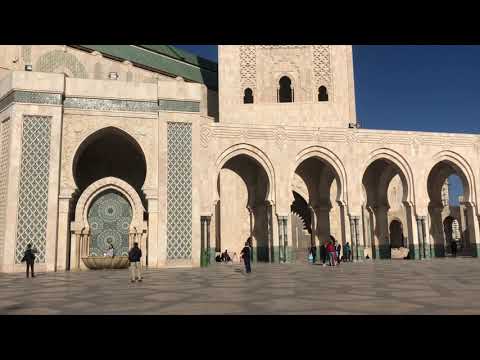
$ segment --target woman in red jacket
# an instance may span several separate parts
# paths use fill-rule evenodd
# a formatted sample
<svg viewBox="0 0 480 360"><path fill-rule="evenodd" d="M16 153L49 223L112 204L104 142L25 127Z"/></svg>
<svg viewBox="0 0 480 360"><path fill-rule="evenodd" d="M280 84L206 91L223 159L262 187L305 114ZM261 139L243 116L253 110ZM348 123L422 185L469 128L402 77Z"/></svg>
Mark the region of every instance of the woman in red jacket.
<svg viewBox="0 0 480 360"><path fill-rule="evenodd" d="M331 266L335 266L335 256L336 251L332 241L329 241L327 245L327 250L329 257L329 265Z"/></svg>

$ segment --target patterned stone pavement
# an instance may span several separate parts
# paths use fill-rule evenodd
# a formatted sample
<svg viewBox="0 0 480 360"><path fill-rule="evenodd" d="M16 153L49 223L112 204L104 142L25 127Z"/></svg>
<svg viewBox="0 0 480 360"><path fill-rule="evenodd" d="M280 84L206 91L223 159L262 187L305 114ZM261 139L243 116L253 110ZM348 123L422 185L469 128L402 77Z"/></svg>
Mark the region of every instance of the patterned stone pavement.
<svg viewBox="0 0 480 360"><path fill-rule="evenodd" d="M423 261L393 261L350 263L334 268L311 265L278 265L256 264L251 275L244 275L240 265L217 265L201 269L170 269L145 271L144 283L129 284L127 270L69 273L41 273L34 279L26 279L23 274L0 274L0 314L221 314L371 314L375 315L410 314L480 314L480 259L458 258Z"/></svg>

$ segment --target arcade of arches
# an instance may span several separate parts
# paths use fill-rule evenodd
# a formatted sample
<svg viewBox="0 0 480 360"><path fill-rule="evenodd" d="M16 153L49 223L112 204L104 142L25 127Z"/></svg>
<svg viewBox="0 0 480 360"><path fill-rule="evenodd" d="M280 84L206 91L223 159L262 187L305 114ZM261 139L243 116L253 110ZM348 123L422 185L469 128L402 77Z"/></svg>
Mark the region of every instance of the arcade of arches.
<svg viewBox="0 0 480 360"><path fill-rule="evenodd" d="M268 201L268 194L272 189L264 166L248 155L237 155L225 163L219 173L217 181L218 200L212 218L205 217L204 228L211 220L214 225L211 230L215 239L214 246L209 251L211 262L215 253L228 250L230 254L239 253L247 237L252 236L254 243L254 261L270 262L287 260L295 262L306 262L309 250L314 245L319 252L319 246L332 235L342 246L348 241L354 249L354 258L391 259L395 250L407 249L408 259L420 259L434 256L441 257L450 254L452 241L456 242L462 255L475 256L475 249L470 246L469 237L475 235L468 225L468 218L474 215L468 204L468 194L459 197L459 205L449 201L449 179L456 175L464 186L460 191L467 188L467 181L460 168L448 162L440 162L431 169L428 176L429 216L425 218L416 216L414 207L409 198L409 182L403 169L395 162L387 158L378 158L368 165L362 176L362 210L360 218L354 219L348 215L348 208L341 200L341 181L338 173L329 162L319 157L310 157L300 163L295 170L290 191L291 204L288 218L282 217L277 230L283 234L274 234L275 205ZM284 246L283 241L290 236L289 246Z"/></svg>
<svg viewBox="0 0 480 360"><path fill-rule="evenodd" d="M391 259L393 249L405 248L409 250L409 258L416 259L432 256L445 256L449 254L451 241L457 241L462 255L475 255L468 240L475 234L468 226L469 217L473 216L472 207L468 205L468 191L461 196L458 205L450 203L448 193L449 178L458 176L464 189L468 189L468 181L460 168L450 162L439 162L431 170L428 177L429 214L428 219L417 218L408 196L409 192L407 176L397 163L385 158L379 158L369 164L363 174L361 184L363 204L360 218L349 217L347 204L342 201L342 184L338 171L324 158L312 156L300 162L294 171L289 195L291 199L290 215L275 217L275 203L271 201L273 189L266 165L249 155L240 153L228 159L222 166L217 176L216 191L218 197L211 217L203 216L201 220L201 255L203 264L211 263L217 253L226 250L238 256L247 237L252 237L253 261L266 262L288 261L305 262L310 248L314 246L319 251L320 245L332 235L342 246L349 241L353 249L355 258ZM75 155L72 169L77 189L71 201L71 208L75 209L80 198L87 189L103 179L112 178L127 184L130 190L112 187L96 193L87 204L85 227L80 230L80 243L84 244L79 256L99 256L111 243L119 254L125 255L134 238L141 241L147 255L144 261L148 265L148 204L142 190L147 170L145 157L139 145L131 136L115 127L108 127L95 132L83 141ZM142 225L134 224L134 212L140 213ZM135 209L132 197L137 197L141 210ZM71 210L71 221L79 221L75 217L76 211ZM426 236L431 236L432 245L426 246ZM413 242L415 230L421 242Z"/></svg>

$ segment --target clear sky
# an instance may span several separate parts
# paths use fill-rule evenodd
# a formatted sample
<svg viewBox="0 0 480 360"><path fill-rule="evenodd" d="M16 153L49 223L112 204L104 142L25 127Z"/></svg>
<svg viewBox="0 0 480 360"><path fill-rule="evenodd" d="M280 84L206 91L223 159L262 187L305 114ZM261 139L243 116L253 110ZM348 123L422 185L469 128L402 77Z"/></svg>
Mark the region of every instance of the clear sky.
<svg viewBox="0 0 480 360"><path fill-rule="evenodd" d="M385 46L373 45L371 46L353 46L353 54L355 78L357 117L363 128L397 130L428 131L462 133L480 133L480 46L404 46L397 45ZM217 61L217 45L176 45L179 47L203 57ZM462 191L458 179L452 179L453 198Z"/></svg>

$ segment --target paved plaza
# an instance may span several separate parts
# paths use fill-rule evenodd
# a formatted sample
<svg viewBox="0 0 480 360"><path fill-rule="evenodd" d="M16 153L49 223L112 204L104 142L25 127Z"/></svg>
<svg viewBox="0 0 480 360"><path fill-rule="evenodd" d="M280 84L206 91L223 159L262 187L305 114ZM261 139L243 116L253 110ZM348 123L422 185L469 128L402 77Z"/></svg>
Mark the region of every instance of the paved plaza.
<svg viewBox="0 0 480 360"><path fill-rule="evenodd" d="M26 279L23 274L0 274L0 314L234 314L378 314L383 315L396 314L480 314L480 260L468 258L427 260L423 261L386 261L343 264L339 267L333 268L314 265L277 265L255 264L251 275L244 275L241 265L217 265L201 269L170 269L146 271L143 283L129 284L127 270L53 273L39 273L35 279Z"/></svg>

